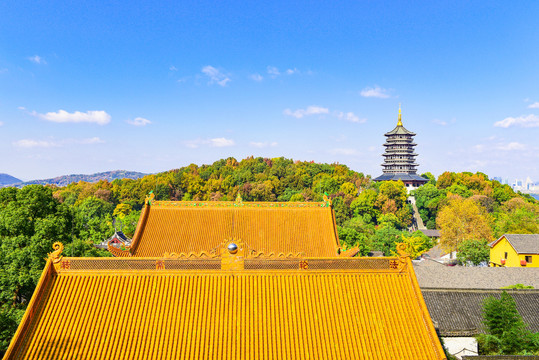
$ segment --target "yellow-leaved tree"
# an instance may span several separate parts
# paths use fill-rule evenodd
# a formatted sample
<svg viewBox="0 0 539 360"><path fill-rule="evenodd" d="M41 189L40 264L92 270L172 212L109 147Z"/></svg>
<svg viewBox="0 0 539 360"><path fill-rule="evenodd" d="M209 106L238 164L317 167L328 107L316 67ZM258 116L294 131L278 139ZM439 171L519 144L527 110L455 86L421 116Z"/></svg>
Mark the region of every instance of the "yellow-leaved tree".
<svg viewBox="0 0 539 360"><path fill-rule="evenodd" d="M456 251L462 241L469 240L479 240L484 239L488 241L492 241L492 232L489 225L488 216L484 208L471 199L464 199L459 196L452 196L446 205L439 211L436 222L441 234L440 239L440 244L445 251Z"/></svg>

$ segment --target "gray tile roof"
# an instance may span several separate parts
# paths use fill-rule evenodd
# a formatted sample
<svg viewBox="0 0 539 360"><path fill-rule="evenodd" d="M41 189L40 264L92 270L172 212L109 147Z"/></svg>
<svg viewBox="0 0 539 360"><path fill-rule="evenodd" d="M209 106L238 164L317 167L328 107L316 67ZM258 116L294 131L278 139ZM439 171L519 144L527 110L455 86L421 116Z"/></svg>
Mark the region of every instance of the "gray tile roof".
<svg viewBox="0 0 539 360"><path fill-rule="evenodd" d="M410 135L415 136L416 134L408 130L401 125L397 125L394 129L386 133L385 136L396 135L394 134L401 135Z"/></svg>
<svg viewBox="0 0 539 360"><path fill-rule="evenodd" d="M423 234L429 237L440 237L440 230L434 229L423 229L421 230L420 230Z"/></svg>
<svg viewBox="0 0 539 360"><path fill-rule="evenodd" d="M539 360L539 356L531 355L463 355L461 360Z"/></svg>
<svg viewBox="0 0 539 360"><path fill-rule="evenodd" d="M441 336L473 336L483 332L482 317L482 310L483 302L487 297L492 296L499 299L502 290L457 289L427 289L425 288L421 290L432 319L437 326ZM524 322L530 326L527 328L534 332L539 332L539 290L505 290L512 296L516 303L519 312L523 318Z"/></svg>
<svg viewBox="0 0 539 360"><path fill-rule="evenodd" d="M473 288L480 289L499 289L502 287L517 284L532 285L535 289L539 289L539 268L499 267L477 267L447 266L438 263L434 261L426 259L418 263L414 263L414 268L420 288L442 288L469 289Z"/></svg>
<svg viewBox="0 0 539 360"><path fill-rule="evenodd" d="M387 181L391 180L396 181L400 180L407 181L417 181L427 183L429 180L415 174L402 173L398 173L396 174L384 174L372 180L377 181Z"/></svg>
<svg viewBox="0 0 539 360"><path fill-rule="evenodd" d="M522 254L539 254L539 234L505 234L494 242L490 244L492 246L496 243L503 237L507 239L516 251L517 253Z"/></svg>

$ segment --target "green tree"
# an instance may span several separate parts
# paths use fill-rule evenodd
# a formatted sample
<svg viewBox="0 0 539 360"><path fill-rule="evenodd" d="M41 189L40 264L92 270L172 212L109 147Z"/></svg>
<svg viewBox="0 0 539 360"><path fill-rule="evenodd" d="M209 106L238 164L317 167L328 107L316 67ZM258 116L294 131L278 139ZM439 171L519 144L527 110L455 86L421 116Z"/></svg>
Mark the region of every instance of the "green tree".
<svg viewBox="0 0 539 360"><path fill-rule="evenodd" d="M539 351L539 337L527 330L526 326L517 310L515 301L507 292L503 291L499 299L492 297L486 298L483 304L483 321L486 333L477 336L480 353L491 355L501 354L506 355L514 355L532 353Z"/></svg>
<svg viewBox="0 0 539 360"><path fill-rule="evenodd" d="M372 249L383 252L385 256L391 256L396 253L396 244L401 241L401 236L403 232L392 227L387 227L379 228L375 233L372 239Z"/></svg>
<svg viewBox="0 0 539 360"><path fill-rule="evenodd" d="M435 186L436 186L436 180L435 176L431 173L430 172L426 172L426 173L421 174L421 178L422 177L429 180L428 184Z"/></svg>
<svg viewBox="0 0 539 360"><path fill-rule="evenodd" d="M0 290L0 304L19 304L24 300L30 299L38 279L45 264L45 258L52 248L52 244L57 240L67 244L71 239L71 230L72 216L69 208L53 197L51 189L40 185L31 185L16 191L16 196L0 208ZM12 190L0 189L0 193L8 192L13 195Z"/></svg>
<svg viewBox="0 0 539 360"><path fill-rule="evenodd" d="M396 216L398 220L397 227L402 229L407 227L411 221L411 214L410 209L407 203L407 198L408 196L406 187L402 181L384 181L380 186L376 201L375 206L383 215L392 214Z"/></svg>
<svg viewBox="0 0 539 360"><path fill-rule="evenodd" d="M428 251L435 245L434 241L425 235L421 231L417 231L413 233L404 234L406 233L401 234L401 242L407 245L406 253L409 253L412 259L416 258L422 254Z"/></svg>
<svg viewBox="0 0 539 360"><path fill-rule="evenodd" d="M506 287L502 287L502 289L534 289L534 287L530 285L526 285L519 283L517 283L517 284L505 286Z"/></svg>
<svg viewBox="0 0 539 360"><path fill-rule="evenodd" d="M359 195L356 199L352 201L350 207L354 215L363 217L364 221L367 223L375 223L376 219L379 214L379 210L375 206L377 195L376 191L372 189L367 189L359 194Z"/></svg>
<svg viewBox="0 0 539 360"><path fill-rule="evenodd" d="M22 316L27 303L31 297L44 266L47 254L52 251L52 242L59 241L66 243L70 242L72 216L69 208L53 197L52 189L38 185L29 185L22 189L6 188L0 189L0 245L0 353L5 351Z"/></svg>
<svg viewBox="0 0 539 360"><path fill-rule="evenodd" d="M132 210L132 209L131 205L123 203L122 204L118 204L114 210L113 215L115 217L117 217L121 219L128 215Z"/></svg>
<svg viewBox="0 0 539 360"><path fill-rule="evenodd" d="M350 248L358 246L359 250L359 254L362 256L366 256L369 251L368 240L365 234L360 233L355 230L351 228L347 228L338 226L337 228L341 245L345 248Z"/></svg>
<svg viewBox="0 0 539 360"><path fill-rule="evenodd" d="M429 227L429 225L435 225L435 221L437 214L440 201L445 198L445 192L436 188L435 186L430 183L427 183L414 191L415 201L416 199L416 205L424 223L427 224L428 229L436 227L434 226Z"/></svg>
<svg viewBox="0 0 539 360"><path fill-rule="evenodd" d="M469 239L461 242L458 248L457 259L460 264L465 265L470 263L476 266L480 265L482 263L488 263L490 259L490 249L488 245L489 242L484 239L477 240Z"/></svg>
<svg viewBox="0 0 539 360"><path fill-rule="evenodd" d="M74 209L75 215L75 233L77 237L83 240L87 240L94 244L101 242L110 236L114 231L112 224L113 205L105 201L92 196L90 196Z"/></svg>

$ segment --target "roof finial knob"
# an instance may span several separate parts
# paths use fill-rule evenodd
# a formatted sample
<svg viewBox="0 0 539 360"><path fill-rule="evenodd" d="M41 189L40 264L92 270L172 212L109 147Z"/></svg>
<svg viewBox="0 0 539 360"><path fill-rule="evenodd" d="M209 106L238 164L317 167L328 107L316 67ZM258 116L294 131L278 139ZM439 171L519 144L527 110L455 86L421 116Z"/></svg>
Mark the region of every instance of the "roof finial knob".
<svg viewBox="0 0 539 360"><path fill-rule="evenodd" d="M399 108L398 121L397 126L403 126L401 116L401 105L399 102Z"/></svg>
<svg viewBox="0 0 539 360"><path fill-rule="evenodd" d="M238 248L237 244L233 243L230 243L227 248L230 253L232 254L236 254L238 250Z"/></svg>

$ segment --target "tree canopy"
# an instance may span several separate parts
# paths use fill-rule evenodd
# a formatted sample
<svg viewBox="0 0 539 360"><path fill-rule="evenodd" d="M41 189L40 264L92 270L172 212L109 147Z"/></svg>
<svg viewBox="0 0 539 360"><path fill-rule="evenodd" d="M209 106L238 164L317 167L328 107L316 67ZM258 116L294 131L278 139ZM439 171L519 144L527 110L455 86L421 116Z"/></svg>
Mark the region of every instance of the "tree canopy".
<svg viewBox="0 0 539 360"><path fill-rule="evenodd" d="M528 330L526 325L518 312L515 301L507 292L503 291L499 300L491 296L485 299L483 306L483 314L485 330L486 334L481 334L477 337L480 353L488 355L518 355L539 354L539 333L533 333Z"/></svg>

